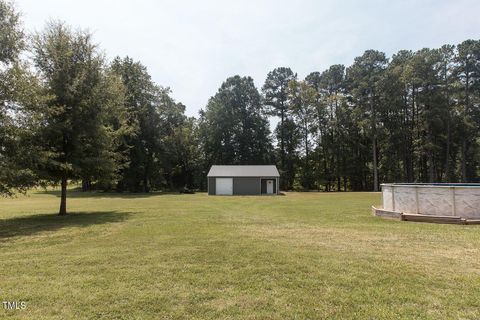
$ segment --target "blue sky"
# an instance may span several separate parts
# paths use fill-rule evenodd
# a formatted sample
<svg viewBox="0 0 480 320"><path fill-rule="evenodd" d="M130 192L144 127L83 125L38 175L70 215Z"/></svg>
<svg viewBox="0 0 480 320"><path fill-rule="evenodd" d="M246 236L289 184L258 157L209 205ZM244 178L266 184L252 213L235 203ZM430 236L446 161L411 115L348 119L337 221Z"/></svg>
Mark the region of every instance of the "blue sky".
<svg viewBox="0 0 480 320"><path fill-rule="evenodd" d="M480 0L474 0L362 0L327 1L323 0L245 0L241 1L213 0L156 0L117 1L95 0L70 1L62 0L16 0L17 7L22 12L25 25L28 30L41 30L47 19L62 19L74 27L87 28L92 32L108 58L128 55L146 65L155 82L172 89L174 98L186 105L188 115L196 115L227 77L236 74L253 76L259 90L268 72L277 66L289 66L302 78L312 71L321 71L333 64L350 65L354 58L370 48L384 51L389 56L401 49L416 50L425 47L438 47L444 44L456 44L468 38L480 39L478 23L480 15Z"/></svg>

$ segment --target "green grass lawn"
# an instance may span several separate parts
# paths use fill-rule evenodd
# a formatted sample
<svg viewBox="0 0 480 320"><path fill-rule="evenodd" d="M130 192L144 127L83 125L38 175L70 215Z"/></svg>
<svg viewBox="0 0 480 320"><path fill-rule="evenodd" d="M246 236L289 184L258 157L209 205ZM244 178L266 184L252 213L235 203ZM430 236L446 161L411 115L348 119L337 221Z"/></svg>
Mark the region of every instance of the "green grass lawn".
<svg viewBox="0 0 480 320"><path fill-rule="evenodd" d="M72 215L65 217L55 216L60 202L56 192L39 192L13 199L0 199L0 301L27 301L26 310L6 311L1 304L0 318L49 319L298 319L480 319L480 226L440 225L384 220L371 215L370 205L380 203L380 195L372 193L289 193L285 196L267 197L210 197L205 194L185 195L117 195L70 193L67 206Z"/></svg>

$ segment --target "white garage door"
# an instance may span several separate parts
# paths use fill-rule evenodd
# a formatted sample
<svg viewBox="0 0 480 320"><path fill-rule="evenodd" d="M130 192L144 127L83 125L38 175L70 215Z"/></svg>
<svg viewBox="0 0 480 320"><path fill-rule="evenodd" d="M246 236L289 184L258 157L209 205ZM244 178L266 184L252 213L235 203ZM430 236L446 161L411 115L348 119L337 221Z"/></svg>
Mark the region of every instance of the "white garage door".
<svg viewBox="0 0 480 320"><path fill-rule="evenodd" d="M219 195L232 195L233 193L233 179L231 178L216 178L216 194Z"/></svg>

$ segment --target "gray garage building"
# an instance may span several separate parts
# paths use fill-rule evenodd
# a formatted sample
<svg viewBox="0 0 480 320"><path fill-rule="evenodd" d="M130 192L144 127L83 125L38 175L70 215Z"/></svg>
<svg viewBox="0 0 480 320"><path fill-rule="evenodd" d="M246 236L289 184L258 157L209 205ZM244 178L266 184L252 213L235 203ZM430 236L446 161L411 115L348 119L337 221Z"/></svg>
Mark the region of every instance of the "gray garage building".
<svg viewBox="0 0 480 320"><path fill-rule="evenodd" d="M208 195L256 195L269 194L271 195L279 193L279 173L275 165L213 165L208 174Z"/></svg>

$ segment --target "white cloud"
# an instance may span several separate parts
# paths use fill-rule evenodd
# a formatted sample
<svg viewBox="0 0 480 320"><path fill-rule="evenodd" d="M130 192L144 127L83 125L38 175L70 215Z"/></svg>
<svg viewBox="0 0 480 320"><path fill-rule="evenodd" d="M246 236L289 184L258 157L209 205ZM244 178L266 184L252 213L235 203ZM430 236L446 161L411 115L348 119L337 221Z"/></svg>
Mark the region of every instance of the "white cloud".
<svg viewBox="0 0 480 320"><path fill-rule="evenodd" d="M236 74L252 76L260 88L268 71L278 66L289 66L302 77L313 71L320 71L332 64L342 63L348 65L365 50L371 48L384 51L389 55L401 49L418 49L424 47L433 47L448 43L455 44L468 38L478 38L477 21L480 11L480 1L472 0L416 0L317 1L313 0L282 1L264 0L226 1L218 0L162 0L112 1L16 0L28 29L41 29L48 18L56 18L67 21L71 25L90 29L109 57L128 55L146 65L154 80L161 85L171 87L174 98L186 104L188 115L196 115L227 77Z"/></svg>

